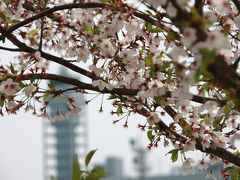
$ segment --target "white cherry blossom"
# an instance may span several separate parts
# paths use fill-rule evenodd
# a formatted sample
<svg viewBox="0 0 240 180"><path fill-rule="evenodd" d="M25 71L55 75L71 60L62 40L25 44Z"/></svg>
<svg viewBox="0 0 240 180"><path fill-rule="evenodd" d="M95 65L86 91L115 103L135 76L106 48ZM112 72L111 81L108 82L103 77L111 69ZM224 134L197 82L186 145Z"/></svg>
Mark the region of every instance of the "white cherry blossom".
<svg viewBox="0 0 240 180"><path fill-rule="evenodd" d="M53 116L52 121L54 122L58 120L58 121L62 121L66 119L65 118L62 114L57 111L56 115Z"/></svg>
<svg viewBox="0 0 240 180"><path fill-rule="evenodd" d="M23 91L27 96L31 96L33 92L35 92L37 90L36 86L33 85L33 84L29 84L31 85L27 85L24 89Z"/></svg>
<svg viewBox="0 0 240 180"><path fill-rule="evenodd" d="M217 180L217 177L212 173L214 172L210 171L211 172L206 175L206 179L215 180Z"/></svg>
<svg viewBox="0 0 240 180"><path fill-rule="evenodd" d="M188 27L184 29L183 36L181 40L182 41L184 45L188 47L192 45L192 43L196 41L197 37L196 34L196 30L194 28Z"/></svg>
<svg viewBox="0 0 240 180"><path fill-rule="evenodd" d="M13 79L9 78L5 81L3 81L0 85L0 93L3 93L9 95L15 95L13 94L17 93L18 90L20 90L20 87L18 83L13 81Z"/></svg>
<svg viewBox="0 0 240 180"><path fill-rule="evenodd" d="M200 160L197 166L198 166L198 169L203 170L207 170L208 168L207 162L206 164L203 160L201 162Z"/></svg>
<svg viewBox="0 0 240 180"><path fill-rule="evenodd" d="M188 158L183 162L181 170L182 174L187 175L185 174L189 174L192 170L192 165L190 164L195 163L195 160L191 158Z"/></svg>

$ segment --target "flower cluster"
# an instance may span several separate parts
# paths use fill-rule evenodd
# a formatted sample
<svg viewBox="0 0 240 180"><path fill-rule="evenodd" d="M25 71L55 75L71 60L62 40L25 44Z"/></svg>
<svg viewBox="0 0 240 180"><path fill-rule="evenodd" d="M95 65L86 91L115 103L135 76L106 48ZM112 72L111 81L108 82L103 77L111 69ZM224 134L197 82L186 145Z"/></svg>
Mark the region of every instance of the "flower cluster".
<svg viewBox="0 0 240 180"><path fill-rule="evenodd" d="M17 48L0 47L0 49L8 51L21 51L13 64L0 66L0 97L1 115L4 110L11 113L15 113L22 107L27 111L32 110L33 114L50 119L47 108L51 101L62 97L66 102L67 113L64 114L58 110L52 120L63 120L71 115L80 113L81 108L74 104L74 98L66 97L64 93L70 91L81 93L87 93L92 90L101 93L109 93L114 109L110 114L122 116L113 123L125 120L124 127L128 127L129 116L136 113L145 117L145 122L141 122L138 127L142 130L148 129L149 149L157 147L163 137L165 146L171 143L175 150L171 151L173 161L177 160L177 153L181 152L183 161L182 172L185 174L189 173L195 160L188 156L188 152L198 149L206 155L199 161L198 168L204 170L209 169L205 159L208 155L211 160L221 160L239 166L238 156L230 153L239 150L234 143L239 136L240 122L239 118L240 100L239 92L240 86L240 77L238 68L240 39L239 31L240 27L240 3L236 1L216 0L200 1L174 0L168 1L164 0L158 1L150 0L142 1L137 4L129 4L119 0L107 1L106 5L101 1L77 1L71 5L62 0L51 1L23 0L8 0L0 3L0 40L9 39ZM57 63L83 76L83 81L77 76L71 78L55 74L51 70L50 62ZM42 80L61 81L72 85L72 88L57 90L52 82L48 84L47 89L42 86ZM228 169L224 168L221 173L224 178L229 176ZM211 179L217 179L211 171L206 178ZM218 149L232 156L227 157L218 153ZM39 102L44 105L38 110L34 102ZM99 112L103 111L101 106ZM205 153L210 151L210 155Z"/></svg>

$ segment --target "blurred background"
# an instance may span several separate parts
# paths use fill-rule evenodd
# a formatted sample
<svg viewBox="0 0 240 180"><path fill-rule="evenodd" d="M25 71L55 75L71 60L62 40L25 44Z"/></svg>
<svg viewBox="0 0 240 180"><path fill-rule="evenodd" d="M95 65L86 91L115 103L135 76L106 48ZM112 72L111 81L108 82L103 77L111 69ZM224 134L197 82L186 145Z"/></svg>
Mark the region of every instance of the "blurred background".
<svg viewBox="0 0 240 180"><path fill-rule="evenodd" d="M182 176L180 172L182 161L179 157L178 162L172 163L170 155L166 155L173 147L164 148L161 143L157 149L147 150L148 141L146 131L142 131L136 127L138 124L144 121L144 118L136 115L129 118L128 123L128 128L123 127L125 120L114 125L113 123L118 117L111 115L112 108L111 101L107 100L107 95L98 97L85 106L85 100L89 100L96 96L96 94L82 95L74 94L79 97L77 102L83 109L79 116L71 116L68 120L54 123L50 121L34 116L29 112L20 111L17 115L7 115L6 112L4 117L0 117L0 180L47 180L52 176L57 177L58 180L67 180L69 176L72 155L77 153L81 163L85 157L86 153L93 149L98 149L91 162L92 167L98 165L104 167L108 176L107 180L119 180L132 179L144 180L163 179L167 180L182 179L205 179L206 172L194 172L188 176ZM5 64L14 58L15 54L9 54L8 52L0 50L0 63ZM49 107L49 111L53 117L56 112L56 106L59 110L63 115L61 104L57 106L55 101ZM60 67L50 63L51 72L70 74L68 76L76 76L68 72L63 72ZM99 109L102 102L102 98L104 99L103 104L103 112L99 113ZM65 87L65 84L57 83L57 88ZM190 154L196 158L198 153L194 152Z"/></svg>

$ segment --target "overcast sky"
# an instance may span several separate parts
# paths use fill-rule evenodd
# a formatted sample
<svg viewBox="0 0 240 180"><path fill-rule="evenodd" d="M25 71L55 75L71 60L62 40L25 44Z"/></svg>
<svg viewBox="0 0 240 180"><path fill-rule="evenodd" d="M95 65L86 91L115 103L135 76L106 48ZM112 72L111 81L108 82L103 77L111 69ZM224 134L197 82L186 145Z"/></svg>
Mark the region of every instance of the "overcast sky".
<svg viewBox="0 0 240 180"><path fill-rule="evenodd" d="M41 127L42 123L42 118L37 118L29 113L20 113L17 115L10 115L0 119L0 141L1 145L0 152L0 179L9 180L17 180L21 179L28 180L42 180L42 131ZM98 114L95 102L88 106L89 134L89 141L90 149L99 148L91 163L103 163L106 157L110 156L114 156L123 158L124 164L124 173L130 175L134 175L133 171L134 171L132 160L134 156L128 141L132 138L137 138L142 146L146 148L147 146L146 133L142 133L139 129L136 128L136 117L129 120L129 128L126 129L122 127L122 123L115 125L112 124L112 117L109 115L110 109L109 107L104 108L104 113ZM168 150L161 148L156 149L158 150L150 151L148 155L148 160L149 166L152 170L151 172L156 174L167 173L171 164L169 156L164 157Z"/></svg>

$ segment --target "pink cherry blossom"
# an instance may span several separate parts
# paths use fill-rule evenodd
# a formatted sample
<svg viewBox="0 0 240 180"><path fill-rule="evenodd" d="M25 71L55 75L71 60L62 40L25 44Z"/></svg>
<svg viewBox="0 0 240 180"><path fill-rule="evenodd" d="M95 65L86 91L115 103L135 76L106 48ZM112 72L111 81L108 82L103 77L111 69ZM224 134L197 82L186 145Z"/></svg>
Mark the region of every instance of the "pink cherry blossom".
<svg viewBox="0 0 240 180"><path fill-rule="evenodd" d="M0 85L0 92L3 93L8 94L6 95L11 95L16 94L19 89L20 91L20 87L18 83L16 82L12 82L14 81L10 78L6 79L8 80L2 82Z"/></svg>
<svg viewBox="0 0 240 180"><path fill-rule="evenodd" d="M149 117L147 119L148 124L151 126L155 125L153 124L160 121L160 119L156 113L151 113Z"/></svg>
<svg viewBox="0 0 240 180"><path fill-rule="evenodd" d="M54 115L53 119L51 120L55 122L56 120L61 121L65 120L65 118L62 114L57 111L56 115Z"/></svg>
<svg viewBox="0 0 240 180"><path fill-rule="evenodd" d="M183 150L184 152L189 151L194 151L196 149L195 144L196 146L196 141L193 139L188 139L185 144Z"/></svg>
<svg viewBox="0 0 240 180"><path fill-rule="evenodd" d="M182 41L184 45L188 47L192 45L192 43L196 41L197 37L196 34L196 30L194 28L188 27L184 29L183 36L181 40Z"/></svg>
<svg viewBox="0 0 240 180"><path fill-rule="evenodd" d="M216 176L214 175L212 171L209 171L211 172L206 175L206 179L215 180L217 180Z"/></svg>
<svg viewBox="0 0 240 180"><path fill-rule="evenodd" d="M101 80L94 80L92 83L93 86L96 87L98 86L99 90L101 90L101 91L105 89L103 88L106 88L110 90L114 88L113 87L112 85L105 82Z"/></svg>
<svg viewBox="0 0 240 180"><path fill-rule="evenodd" d="M80 114L78 113L80 113L82 109L80 107L74 106L75 107L71 108L67 111L65 117L66 115L66 119L70 119L69 118L71 114L78 115Z"/></svg>
<svg viewBox="0 0 240 180"><path fill-rule="evenodd" d="M207 170L208 168L207 162L206 164L203 160L201 161L199 161L198 165L198 169L203 170Z"/></svg>

